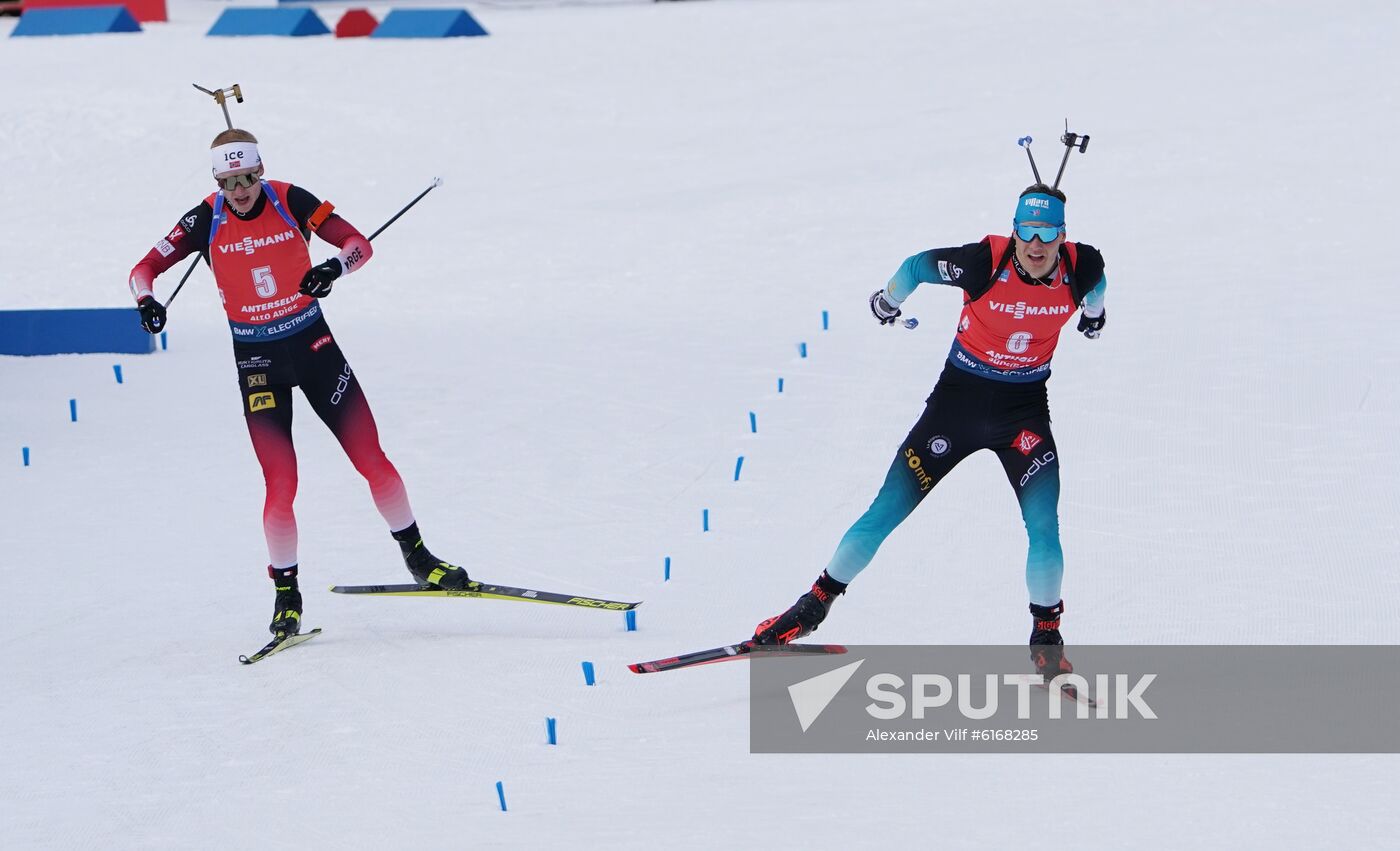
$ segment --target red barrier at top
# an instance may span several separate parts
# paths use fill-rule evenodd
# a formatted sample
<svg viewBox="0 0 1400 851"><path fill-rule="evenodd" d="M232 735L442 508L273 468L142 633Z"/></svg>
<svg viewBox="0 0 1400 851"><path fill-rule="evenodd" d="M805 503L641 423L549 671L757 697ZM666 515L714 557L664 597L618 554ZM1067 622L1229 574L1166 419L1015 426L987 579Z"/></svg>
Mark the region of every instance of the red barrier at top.
<svg viewBox="0 0 1400 851"><path fill-rule="evenodd" d="M334 33L336 38L349 37L365 37L370 35L378 25L378 22L367 9L355 8L347 11L335 26Z"/></svg>
<svg viewBox="0 0 1400 851"><path fill-rule="evenodd" d="M168 21L167 9L165 0L108 0L104 4L103 0L23 0L20 9L42 8L78 7L100 5L124 5L137 21L143 23Z"/></svg>

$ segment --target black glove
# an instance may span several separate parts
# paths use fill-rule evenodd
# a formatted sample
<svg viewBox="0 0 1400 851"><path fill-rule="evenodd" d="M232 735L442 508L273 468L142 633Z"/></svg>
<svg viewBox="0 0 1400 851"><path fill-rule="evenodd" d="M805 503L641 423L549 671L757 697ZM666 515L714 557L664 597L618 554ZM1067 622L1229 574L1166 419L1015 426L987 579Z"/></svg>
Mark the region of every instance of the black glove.
<svg viewBox="0 0 1400 851"><path fill-rule="evenodd" d="M140 312L142 328L150 334L157 334L164 330L166 325L166 308L152 296L147 295L138 300L138 308Z"/></svg>
<svg viewBox="0 0 1400 851"><path fill-rule="evenodd" d="M1085 335L1088 339L1097 339L1106 322L1106 310L1096 318L1091 318L1082 312L1077 325L1077 330Z"/></svg>
<svg viewBox="0 0 1400 851"><path fill-rule="evenodd" d="M883 288L872 293L869 300L872 313L877 320L883 325L892 325L901 314L901 310L887 301Z"/></svg>
<svg viewBox="0 0 1400 851"><path fill-rule="evenodd" d="M338 258L334 257L307 271L299 286L299 290L302 294L315 298L324 298L331 293L333 283L342 273L342 265Z"/></svg>

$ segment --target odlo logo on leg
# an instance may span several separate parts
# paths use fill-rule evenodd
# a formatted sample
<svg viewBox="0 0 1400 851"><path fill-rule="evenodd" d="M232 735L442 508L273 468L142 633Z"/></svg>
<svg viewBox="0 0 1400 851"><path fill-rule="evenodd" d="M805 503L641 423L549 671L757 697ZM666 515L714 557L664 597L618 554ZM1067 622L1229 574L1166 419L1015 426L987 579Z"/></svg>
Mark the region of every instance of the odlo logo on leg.
<svg viewBox="0 0 1400 851"><path fill-rule="evenodd" d="M337 387L331 397L331 402L333 406L339 404L348 388L350 378L352 374L350 366L346 363L342 372L337 379Z"/></svg>
<svg viewBox="0 0 1400 851"><path fill-rule="evenodd" d="M1042 456L1033 460L1032 464L1019 480L1020 486L1024 488L1033 476L1042 469L1048 466L1056 460L1056 456L1053 450L1047 452Z"/></svg>
<svg viewBox="0 0 1400 851"><path fill-rule="evenodd" d="M905 452L906 462L915 475L919 482L922 491L928 491L933 484L931 478L923 467L921 458L916 454L912 448L906 448Z"/></svg>

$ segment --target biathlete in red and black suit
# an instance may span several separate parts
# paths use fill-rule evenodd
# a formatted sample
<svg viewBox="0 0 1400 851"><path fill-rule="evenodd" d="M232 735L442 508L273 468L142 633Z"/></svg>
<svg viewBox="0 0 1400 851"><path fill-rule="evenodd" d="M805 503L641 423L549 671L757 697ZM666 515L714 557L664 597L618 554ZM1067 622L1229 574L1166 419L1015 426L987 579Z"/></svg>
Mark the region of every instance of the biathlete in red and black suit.
<svg viewBox="0 0 1400 851"><path fill-rule="evenodd" d="M277 591L271 632L291 635L299 631L303 606L298 587L297 528L293 508L297 485L297 463L292 437L292 387L298 387L368 483L375 505L387 523L412 575L419 583L459 589L473 584L464 569L435 558L424 546L402 480L380 446L376 423L360 384L328 327L318 300L330 294L335 280L362 267L372 256L372 246L356 228L306 190L286 182L263 180L264 168L254 135L234 128L220 133L210 145L217 190L185 215L130 272L130 288L147 331L157 334L166 327L165 309L153 294L154 279L197 251L212 270L230 324L245 419L267 485L263 520L270 562L268 570ZM312 233L339 249L338 255L313 268L308 242Z"/></svg>
<svg viewBox="0 0 1400 851"><path fill-rule="evenodd" d="M1046 385L1062 325L1079 309L1078 331L1095 339L1106 322L1104 260L1093 246L1065 241L1064 194L1040 183L1020 194L1011 237L993 235L964 246L929 250L908 258L887 285L870 296L871 313L883 324L893 324L901 314L900 306L920 283L942 283L964 290L964 304L949 356L924 411L900 447L874 503L844 535L826 569L791 609L758 625L753 639L764 644L787 643L814 631L850 582L869 564L882 542L960 461L980 449L995 452L1017 497L1029 539L1026 578L1033 624L1030 642L1038 671L1048 676L1073 670L1064 657L1059 629L1063 567L1057 516L1060 458L1051 430Z"/></svg>

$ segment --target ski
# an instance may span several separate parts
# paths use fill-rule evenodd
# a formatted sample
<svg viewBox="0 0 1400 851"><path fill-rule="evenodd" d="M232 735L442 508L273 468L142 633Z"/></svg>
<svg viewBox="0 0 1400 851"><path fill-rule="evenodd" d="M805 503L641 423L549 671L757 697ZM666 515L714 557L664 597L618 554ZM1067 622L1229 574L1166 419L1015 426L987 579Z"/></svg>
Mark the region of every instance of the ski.
<svg viewBox="0 0 1400 851"><path fill-rule="evenodd" d="M636 608L641 602L626 602L572 595L531 589L474 582L471 587L459 590L420 585L412 583L380 585L331 586L330 590L335 593L382 596L426 597L457 597L504 600L541 603L613 611L628 611Z"/></svg>
<svg viewBox="0 0 1400 851"><path fill-rule="evenodd" d="M740 643L684 654L679 656L628 665L629 669L637 674L666 671L740 659L750 656L771 656L825 654L843 654L848 651L843 645L817 645L797 644L775 645L757 645L751 639Z"/></svg>
<svg viewBox="0 0 1400 851"><path fill-rule="evenodd" d="M271 655L309 640L323 631L318 627L307 632L294 634L289 636L283 635L276 637L261 649L250 656L246 655L239 655L239 662L246 665L253 664Z"/></svg>

